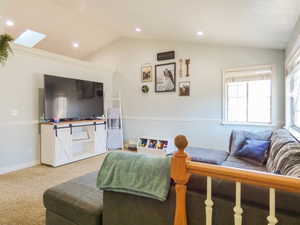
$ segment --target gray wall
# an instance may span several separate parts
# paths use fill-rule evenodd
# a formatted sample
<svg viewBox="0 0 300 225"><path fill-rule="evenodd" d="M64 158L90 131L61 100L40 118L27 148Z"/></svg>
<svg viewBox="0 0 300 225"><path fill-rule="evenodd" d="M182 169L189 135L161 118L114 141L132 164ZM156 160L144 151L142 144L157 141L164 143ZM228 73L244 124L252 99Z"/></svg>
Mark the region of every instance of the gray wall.
<svg viewBox="0 0 300 225"><path fill-rule="evenodd" d="M30 166L39 163L40 155L39 117L43 109L42 102L43 75L47 74L98 81L104 82L105 88L105 94L108 100L111 95L111 74L109 70L103 69L81 61L64 57L38 50L14 47L14 55L10 57L8 62L4 67L0 66L0 104L1 108L0 113L0 174L13 170Z"/></svg>
<svg viewBox="0 0 300 225"><path fill-rule="evenodd" d="M251 127L225 126L221 125L222 111L222 69L265 64L274 64L276 68L273 85L273 122L278 125L282 124L284 120L284 81L283 77L284 51L267 49L234 47L215 45L165 41L143 40L122 38L103 49L96 55L90 58L91 61L100 63L107 66L114 70L113 85L114 92L120 91L123 101L125 140L134 139L140 136L160 136L173 137L178 134L183 134L189 137L190 145L218 149L227 149L230 132L234 128L239 128L255 130L260 129L270 129L270 127ZM159 64L155 59L157 53L166 50L176 50L176 59L183 58L191 58L191 97L178 97L178 88L176 93L154 93L154 82L150 83L150 94L144 96L140 90L142 85L140 71L142 65L146 63Z"/></svg>

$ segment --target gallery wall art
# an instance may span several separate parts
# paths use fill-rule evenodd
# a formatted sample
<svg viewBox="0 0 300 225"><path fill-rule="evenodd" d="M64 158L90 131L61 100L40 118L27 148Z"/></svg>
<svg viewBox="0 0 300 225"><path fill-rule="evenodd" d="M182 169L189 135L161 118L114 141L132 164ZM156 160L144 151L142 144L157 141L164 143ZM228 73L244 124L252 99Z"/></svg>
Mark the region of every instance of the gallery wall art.
<svg viewBox="0 0 300 225"><path fill-rule="evenodd" d="M141 67L141 83L154 82L154 90L156 93L171 92L169 93L176 92L176 85L179 89L178 96L190 96L190 81L189 77L191 76L190 69L191 59L188 57L184 57L176 60L176 62L172 62L154 65L150 63L143 64ZM170 60L175 59L175 51L169 51L165 52L157 53L157 61L164 60ZM145 94L149 93L151 89L149 84L143 84L141 87L141 93ZM178 70L178 82L176 81L177 77L176 70ZM155 67L154 72L152 71Z"/></svg>

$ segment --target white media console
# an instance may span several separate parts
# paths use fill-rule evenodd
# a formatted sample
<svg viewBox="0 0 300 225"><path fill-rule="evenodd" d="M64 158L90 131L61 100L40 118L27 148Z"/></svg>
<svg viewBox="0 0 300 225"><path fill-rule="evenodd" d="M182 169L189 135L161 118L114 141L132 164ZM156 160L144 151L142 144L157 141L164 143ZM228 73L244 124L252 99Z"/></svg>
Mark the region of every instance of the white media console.
<svg viewBox="0 0 300 225"><path fill-rule="evenodd" d="M105 153L106 151L106 125L104 120L93 120L89 121L75 121L71 122L51 123L41 123L41 163L44 164L54 166L54 167L69 163L90 157Z"/></svg>

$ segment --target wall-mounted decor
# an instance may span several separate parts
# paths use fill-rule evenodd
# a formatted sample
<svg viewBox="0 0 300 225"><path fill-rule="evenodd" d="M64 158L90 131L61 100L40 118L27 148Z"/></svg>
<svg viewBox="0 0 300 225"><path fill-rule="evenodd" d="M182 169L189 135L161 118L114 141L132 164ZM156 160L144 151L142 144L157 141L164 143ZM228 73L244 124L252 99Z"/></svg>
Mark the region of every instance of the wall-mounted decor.
<svg viewBox="0 0 300 225"><path fill-rule="evenodd" d="M183 74L183 59L179 59L179 77L182 78Z"/></svg>
<svg viewBox="0 0 300 225"><path fill-rule="evenodd" d="M176 90L176 63L167 63L165 64L160 64L155 66L155 92L175 92Z"/></svg>
<svg viewBox="0 0 300 225"><path fill-rule="evenodd" d="M11 43L14 39L9 35L7 34L4 34L0 35L0 62L3 66L5 64L8 58L9 54L9 52L12 53L12 50L10 46L10 41Z"/></svg>
<svg viewBox="0 0 300 225"><path fill-rule="evenodd" d="M175 59L175 51L169 51L167 52L162 52L157 54L157 61L168 60Z"/></svg>
<svg viewBox="0 0 300 225"><path fill-rule="evenodd" d="M185 81L183 82L179 82L179 96L190 96L190 83L189 81Z"/></svg>
<svg viewBox="0 0 300 225"><path fill-rule="evenodd" d="M152 82L152 65L144 65L143 67L142 65L141 72L141 78L142 82Z"/></svg>
<svg viewBox="0 0 300 225"><path fill-rule="evenodd" d="M186 59L185 61L186 67L186 77L189 77L190 75L189 67L190 63L190 59Z"/></svg>
<svg viewBox="0 0 300 225"><path fill-rule="evenodd" d="M149 92L149 86L147 85L143 85L141 90L142 90L143 93L146 94Z"/></svg>

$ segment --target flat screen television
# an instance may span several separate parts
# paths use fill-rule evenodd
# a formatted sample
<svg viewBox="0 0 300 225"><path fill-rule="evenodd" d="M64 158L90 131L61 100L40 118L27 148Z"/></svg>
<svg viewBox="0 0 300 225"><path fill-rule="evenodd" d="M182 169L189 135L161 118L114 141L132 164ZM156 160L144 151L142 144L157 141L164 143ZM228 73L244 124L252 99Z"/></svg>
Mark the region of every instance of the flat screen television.
<svg viewBox="0 0 300 225"><path fill-rule="evenodd" d="M61 120L75 120L94 119L103 115L104 113L104 104L103 87L103 83L61 77L49 75L44 75L44 105L45 119L48 120L58 119Z"/></svg>

